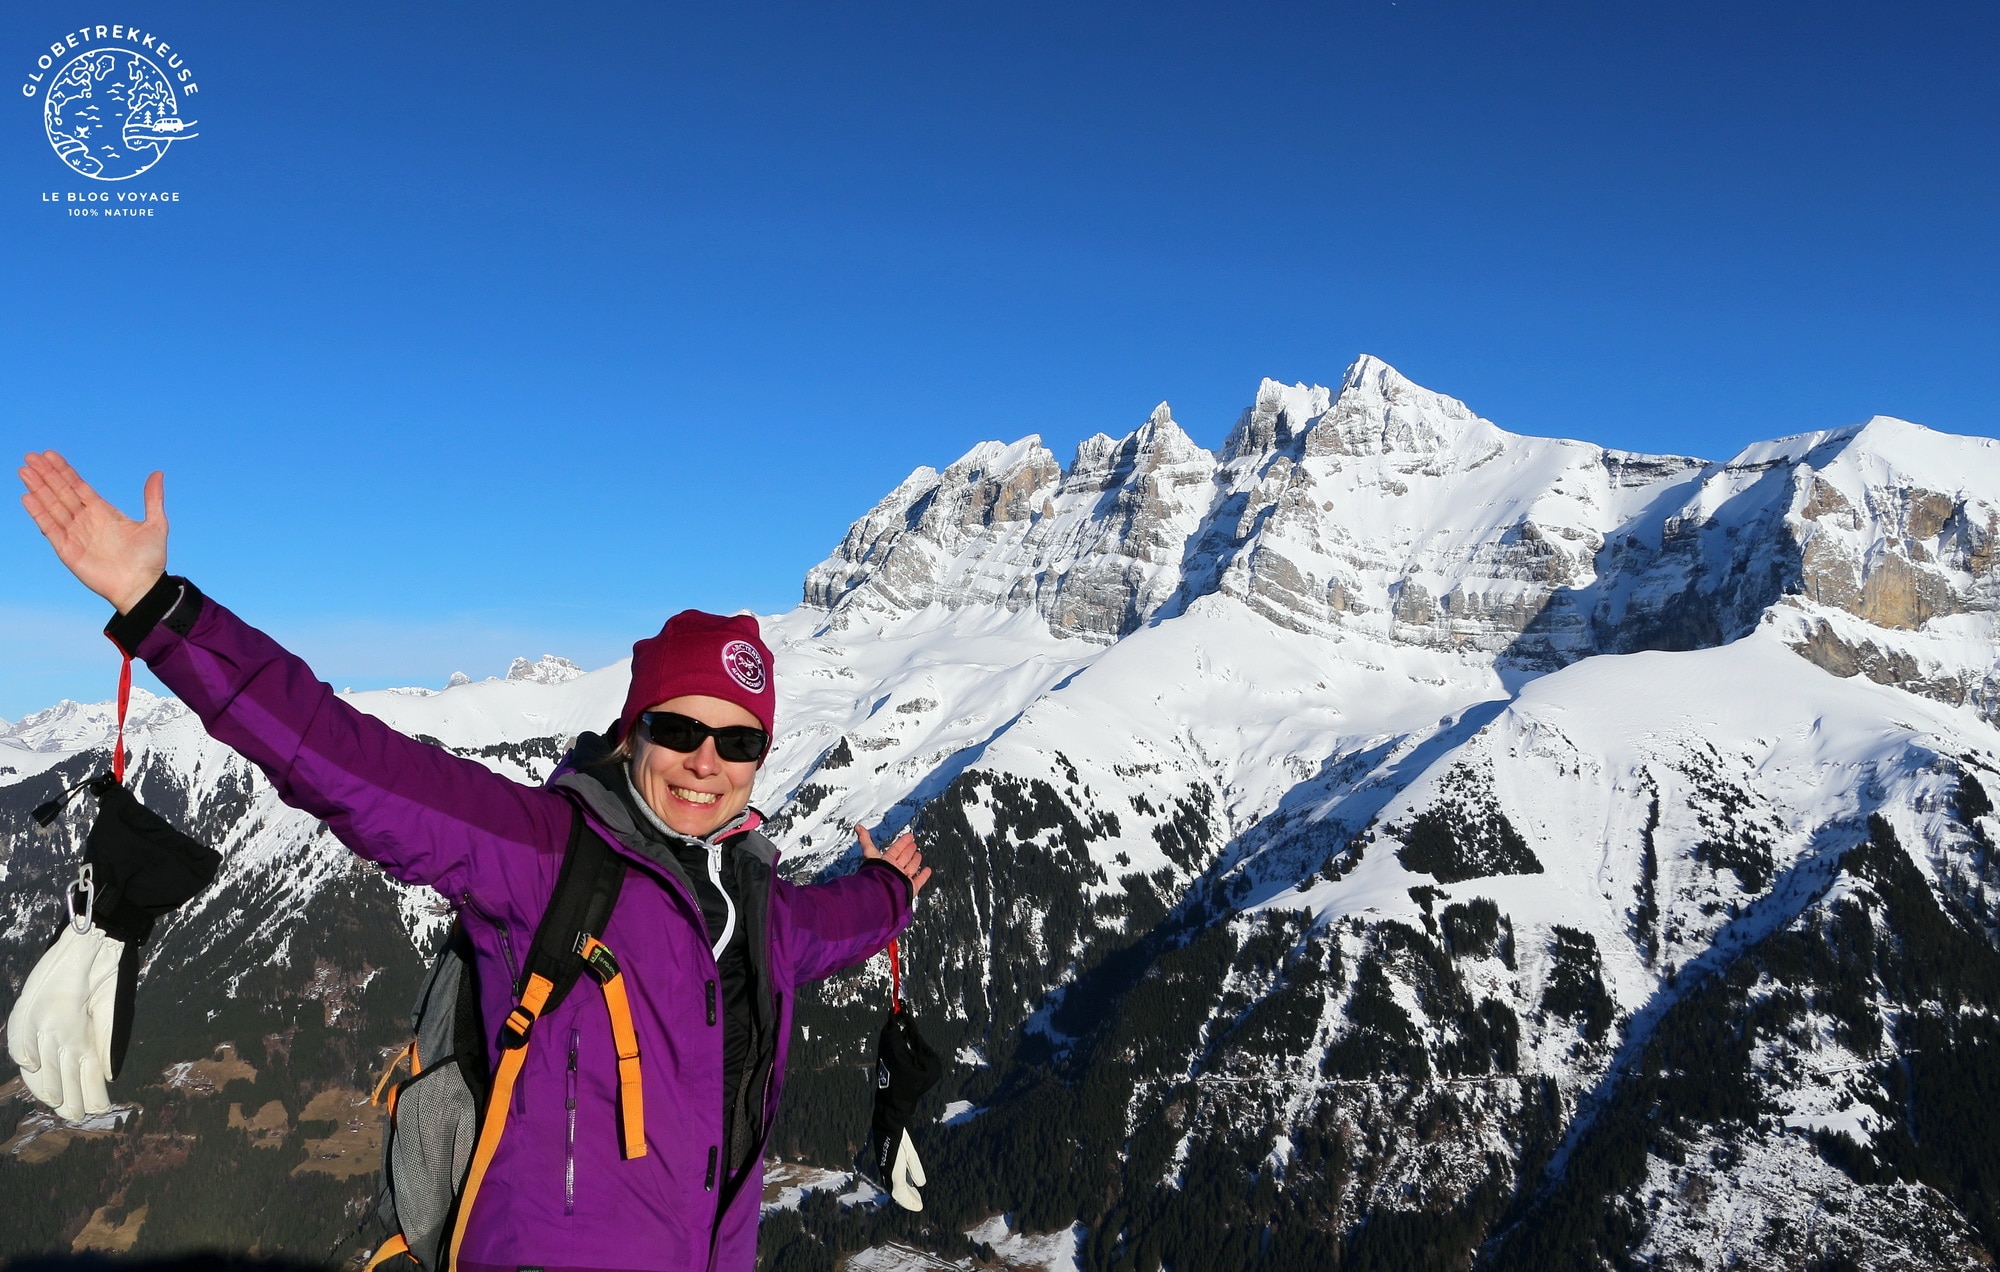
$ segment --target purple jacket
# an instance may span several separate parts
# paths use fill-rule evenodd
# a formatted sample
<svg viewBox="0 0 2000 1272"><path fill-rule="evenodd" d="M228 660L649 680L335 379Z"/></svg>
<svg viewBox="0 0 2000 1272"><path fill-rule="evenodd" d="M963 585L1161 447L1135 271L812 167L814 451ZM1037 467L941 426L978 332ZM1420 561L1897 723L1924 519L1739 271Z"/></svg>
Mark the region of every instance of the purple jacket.
<svg viewBox="0 0 2000 1272"><path fill-rule="evenodd" d="M622 1160L616 1127L616 1061L605 1004L586 981L536 1025L503 1142L486 1176L462 1250L463 1272L662 1270L751 1269L762 1191L761 1154L726 1206L715 1160L723 1139L723 1029L707 1005L717 971L697 901L677 875L627 844L586 802L586 823L632 863L604 937L625 970L643 1070L646 1156ZM519 965L553 887L576 805L556 789L523 786L471 761L410 738L345 703L299 659L179 578L167 575L144 600L106 629L197 713L211 734L262 768L286 803L320 817L343 843L402 882L432 886L455 904L474 943L491 1054ZM762 1109L768 1129L781 1095L795 987L856 965L884 947L911 919L908 885L895 869L882 866L806 887L772 877L763 927L767 985L776 1019L775 1055ZM752 832L750 848L773 863L776 850ZM573 1134L566 1105L571 1083L577 1100Z"/></svg>

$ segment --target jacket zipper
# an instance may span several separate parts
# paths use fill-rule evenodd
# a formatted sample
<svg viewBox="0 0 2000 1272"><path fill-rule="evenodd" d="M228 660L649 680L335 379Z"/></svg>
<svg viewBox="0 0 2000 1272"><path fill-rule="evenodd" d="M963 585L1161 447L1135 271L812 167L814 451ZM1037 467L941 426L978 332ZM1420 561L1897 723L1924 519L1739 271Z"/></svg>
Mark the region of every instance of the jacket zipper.
<svg viewBox="0 0 2000 1272"><path fill-rule="evenodd" d="M711 955L719 970L720 959L733 934L736 923L735 908L728 888L724 886L720 877L721 843L711 840L705 842L709 880L723 899L725 907L725 926L711 947ZM725 1090L722 1130L723 1142L733 1146L736 1130L734 1123L741 1113L741 1086L733 1096ZM708 1025L714 1026L717 1021L718 980L711 979L707 983L705 993ZM713 1189L717 1180L718 1146L712 1146L709 1151L707 1170L704 1179L704 1189ZM727 1041L726 1032L717 1041L726 1054Z"/></svg>
<svg viewBox="0 0 2000 1272"><path fill-rule="evenodd" d="M512 946L508 927L505 921L484 911L474 901L470 889L461 891L461 904L494 928L498 937L504 962L509 976L509 996L511 1001L519 982L519 973ZM525 1094L527 1083L516 1083L511 1104L512 1113L525 1116ZM493 1038L490 1034L487 1040L490 1047Z"/></svg>
<svg viewBox="0 0 2000 1272"><path fill-rule="evenodd" d="M466 890L461 892L461 904L487 922L495 929L510 979L510 986L519 979L519 971L511 944L509 928L504 920L488 913L476 904L470 891Z"/></svg>
<svg viewBox="0 0 2000 1272"><path fill-rule="evenodd" d="M566 1152L564 1185L565 1207L565 1216L574 1214L575 1186L578 1061L580 1045L580 1029L571 1029L566 1078Z"/></svg>
<svg viewBox="0 0 2000 1272"><path fill-rule="evenodd" d="M710 841L707 845L707 859L709 879L725 903L725 925L721 933L712 946L712 955L718 962L732 935L736 924L735 908L728 889L724 886L720 877L720 867L722 844Z"/></svg>
<svg viewBox="0 0 2000 1272"><path fill-rule="evenodd" d="M775 1046L772 1056L766 1067L762 1109L765 1136L768 1141L772 1118L771 1099L775 1075ZM774 995L775 1014L781 1037L783 1032L782 1019L784 994L777 991Z"/></svg>

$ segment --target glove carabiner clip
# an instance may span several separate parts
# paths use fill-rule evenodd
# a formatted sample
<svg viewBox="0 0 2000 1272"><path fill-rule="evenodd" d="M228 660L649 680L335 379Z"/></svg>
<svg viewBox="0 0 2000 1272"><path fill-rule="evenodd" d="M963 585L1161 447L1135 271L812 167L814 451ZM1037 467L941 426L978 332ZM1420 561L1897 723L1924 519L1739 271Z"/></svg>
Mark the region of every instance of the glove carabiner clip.
<svg viewBox="0 0 2000 1272"><path fill-rule="evenodd" d="M65 903L72 927L78 934L87 934L93 925L95 890L93 864L86 862L80 868L77 878L65 890ZM80 889L84 898L84 908L80 919L77 911L76 894Z"/></svg>

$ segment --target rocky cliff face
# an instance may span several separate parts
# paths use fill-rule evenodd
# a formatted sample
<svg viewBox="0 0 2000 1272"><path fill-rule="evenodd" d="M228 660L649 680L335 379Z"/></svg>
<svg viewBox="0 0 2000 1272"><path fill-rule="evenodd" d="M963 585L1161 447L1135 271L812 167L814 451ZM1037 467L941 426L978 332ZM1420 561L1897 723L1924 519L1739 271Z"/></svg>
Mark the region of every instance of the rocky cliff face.
<svg viewBox="0 0 2000 1272"><path fill-rule="evenodd" d="M2000 449L1988 439L1949 439L1900 421L1878 418L1856 430L1803 439L1786 458L1790 472L1788 524L1799 555L1798 582L1781 618L1792 647L1836 676L1860 675L1973 710L1993 722L2000 685L1993 680L1993 617L1996 607L1995 544L2000 518L1990 480Z"/></svg>
<svg viewBox="0 0 2000 1272"><path fill-rule="evenodd" d="M1781 600L1815 617L1796 626L1793 644L1836 675L1864 674L1991 711L1984 667L1928 641L1928 657L1879 644L1832 614L1896 632L1926 632L1933 619L1991 613L1995 509L1981 493L1997 458L1985 439L1948 439L1894 419L1760 445L1724 464L1508 434L1448 397L1417 387L1377 359L1362 357L1335 390L1266 381L1217 456L1193 445L1162 403L1145 425L1118 441L1100 434L1083 443L1066 471L1036 439L980 446L942 472L921 468L855 526L834 554L808 575L804 599L837 629L861 617L976 606L1036 610L1058 634L1113 641L1215 592L1237 599L1273 623L1320 635L1352 632L1401 644L1478 651L1542 671L1597 653L1695 649L1741 637ZM1901 459L1908 448L1923 453L1914 469Z"/></svg>
<svg viewBox="0 0 2000 1272"><path fill-rule="evenodd" d="M921 1219L811 1191L773 1194L764 1243L772 1267L1008 1264L1067 1257L1092 1268L1590 1266L1975 1267L2000 1250L2000 1175L1981 1077L2000 1057L1991 785L2000 779L1993 554L2000 446L1889 420L1758 445L1722 463L1514 435L1365 357L1332 389L1265 382L1220 451L1195 446L1163 406L1125 438L1092 437L1064 468L1037 439L982 445L940 471L922 467L851 527L790 614L770 619L784 731L758 790L797 877L848 868L853 824L918 829L940 873L906 942L909 996L950 1066L919 1134L935 1181ZM156 942L126 1097L143 1110L122 1132L49 1128L12 1103L0 1183L53 1199L0 1238L9 1253L129 1228L141 1247L173 1248L189 1207L266 1248L300 1248L305 1220L362 1204L366 1174L338 1174L323 1122L400 1040L402 1006L447 908L357 862L170 702L141 704L138 787L226 850L224 879ZM626 675L543 658L494 681L352 696L355 706L523 781L541 780L570 735L614 715ZM43 938L82 823L31 836L26 808L102 761L109 713L66 703L0 734L0 822L11 901L0 934L0 974L17 985ZM862 1130L885 983L875 967L802 995L791 1083L771 1151L796 1181L836 1181ZM204 1201L193 1182L227 1170L282 1177L282 1206Z"/></svg>
<svg viewBox="0 0 2000 1272"><path fill-rule="evenodd" d="M826 611L834 625L844 626L860 616L904 613L930 605L1035 610L1057 633L1111 641L1147 622L1180 588L1188 539L1208 507L1216 460L1186 437L1163 403L1145 425L1119 442L1100 434L1082 443L1066 473L1036 436L1008 446L984 443L940 473L921 467L850 530L836 554L806 576L806 604Z"/></svg>

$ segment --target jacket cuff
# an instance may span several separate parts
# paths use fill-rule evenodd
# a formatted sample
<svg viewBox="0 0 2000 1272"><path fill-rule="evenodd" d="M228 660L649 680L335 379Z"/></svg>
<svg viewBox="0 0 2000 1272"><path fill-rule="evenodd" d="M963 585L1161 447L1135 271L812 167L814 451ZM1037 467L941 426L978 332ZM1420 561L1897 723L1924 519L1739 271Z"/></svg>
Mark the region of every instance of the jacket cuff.
<svg viewBox="0 0 2000 1272"><path fill-rule="evenodd" d="M905 898L906 908L914 908L914 884L901 870L882 858L863 858L862 867L878 867L887 871L902 884L905 890Z"/></svg>
<svg viewBox="0 0 2000 1272"><path fill-rule="evenodd" d="M162 623L184 638L190 631L202 608L202 595L191 582L178 576L164 574L128 613L114 615L103 630L127 655L135 655L141 643Z"/></svg>

